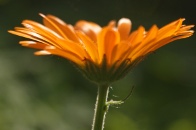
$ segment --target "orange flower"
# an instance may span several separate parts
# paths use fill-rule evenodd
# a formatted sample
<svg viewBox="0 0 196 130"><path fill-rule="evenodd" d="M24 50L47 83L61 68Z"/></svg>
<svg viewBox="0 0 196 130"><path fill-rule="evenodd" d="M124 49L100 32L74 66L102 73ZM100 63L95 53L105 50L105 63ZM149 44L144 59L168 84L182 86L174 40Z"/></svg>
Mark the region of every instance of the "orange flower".
<svg viewBox="0 0 196 130"><path fill-rule="evenodd" d="M145 27L141 26L136 30L130 33L132 24L130 20L126 18L120 19L116 25L115 21L111 21L107 26L101 27L95 23L82 20L77 22L75 26L66 23L54 16L50 15L46 15L40 14L43 18L43 25L34 21L28 20L24 20L21 24L25 27L16 27L14 31L8 31L11 33L23 37L30 39L32 40L27 41L20 41L20 45L28 47L38 49L40 49L40 51L35 52L35 55L47 55L52 54L64 57L75 64L89 79L99 83L110 83L123 77L133 67L139 62L148 54L169 43L175 40L186 38L192 35L194 31L190 30L194 25L189 25L187 26L182 24L185 19L181 18L159 29L156 25L152 26L149 31L145 31Z"/></svg>

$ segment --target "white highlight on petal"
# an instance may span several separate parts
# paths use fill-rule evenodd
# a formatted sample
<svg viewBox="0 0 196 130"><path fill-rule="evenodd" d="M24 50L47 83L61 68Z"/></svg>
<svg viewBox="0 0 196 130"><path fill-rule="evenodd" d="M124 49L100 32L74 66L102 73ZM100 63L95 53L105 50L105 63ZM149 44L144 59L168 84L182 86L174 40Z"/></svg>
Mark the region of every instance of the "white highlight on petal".
<svg viewBox="0 0 196 130"><path fill-rule="evenodd" d="M53 54L45 50L42 50L40 51L35 52L35 55L48 55Z"/></svg>

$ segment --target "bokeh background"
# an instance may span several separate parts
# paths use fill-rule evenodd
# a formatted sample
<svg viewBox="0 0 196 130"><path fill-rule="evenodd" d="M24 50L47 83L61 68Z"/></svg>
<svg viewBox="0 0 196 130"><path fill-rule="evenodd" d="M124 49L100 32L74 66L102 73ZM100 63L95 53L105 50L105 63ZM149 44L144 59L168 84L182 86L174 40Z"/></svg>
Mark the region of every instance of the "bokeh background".
<svg viewBox="0 0 196 130"><path fill-rule="evenodd" d="M22 47L17 43L21 40L24 39L7 33L7 30L13 29L16 26L20 26L21 21L25 19L29 19L41 22L41 18L37 13L51 14L56 15L68 23L73 24L78 20L84 19L96 22L101 25L105 25L111 20L117 20L123 17L127 17L131 19L133 24L133 30L142 25L149 29L151 25L156 24L160 27L170 22L182 17L186 18L185 24L196 24L196 6L193 0L107 0L94 1L90 0L0 0L0 130L90 130L92 121L97 90L96 86L84 78L69 62L62 58L54 56L43 56L37 57L32 54L35 50ZM160 49L148 57L135 68L123 79L113 84L110 92L109 99L120 100L127 96L132 86L136 86L131 96L123 105L110 107L106 120L105 130L196 130L196 35L189 38L174 42Z"/></svg>

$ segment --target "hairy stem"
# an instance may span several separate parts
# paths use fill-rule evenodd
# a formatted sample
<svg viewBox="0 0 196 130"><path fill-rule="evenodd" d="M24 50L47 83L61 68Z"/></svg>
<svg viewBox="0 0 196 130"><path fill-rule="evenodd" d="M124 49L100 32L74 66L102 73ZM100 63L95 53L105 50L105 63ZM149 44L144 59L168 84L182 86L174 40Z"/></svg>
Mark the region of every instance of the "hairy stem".
<svg viewBox="0 0 196 130"><path fill-rule="evenodd" d="M92 130L102 130L104 129L105 117L106 113L108 109L107 100L108 95L109 87L108 85L101 85L99 86L98 86L97 101L96 99L95 110L94 117L93 121Z"/></svg>

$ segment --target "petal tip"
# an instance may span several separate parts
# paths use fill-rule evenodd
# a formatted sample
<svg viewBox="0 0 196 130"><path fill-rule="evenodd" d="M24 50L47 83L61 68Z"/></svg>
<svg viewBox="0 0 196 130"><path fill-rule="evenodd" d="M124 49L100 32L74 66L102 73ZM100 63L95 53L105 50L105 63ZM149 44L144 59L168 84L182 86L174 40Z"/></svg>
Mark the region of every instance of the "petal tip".
<svg viewBox="0 0 196 130"><path fill-rule="evenodd" d="M124 24L128 24L131 25L132 23L130 19L126 18L122 18L118 21L118 25Z"/></svg>
<svg viewBox="0 0 196 130"><path fill-rule="evenodd" d="M38 51L33 54L37 55L50 55L51 53L45 50L40 50L42 51Z"/></svg>

